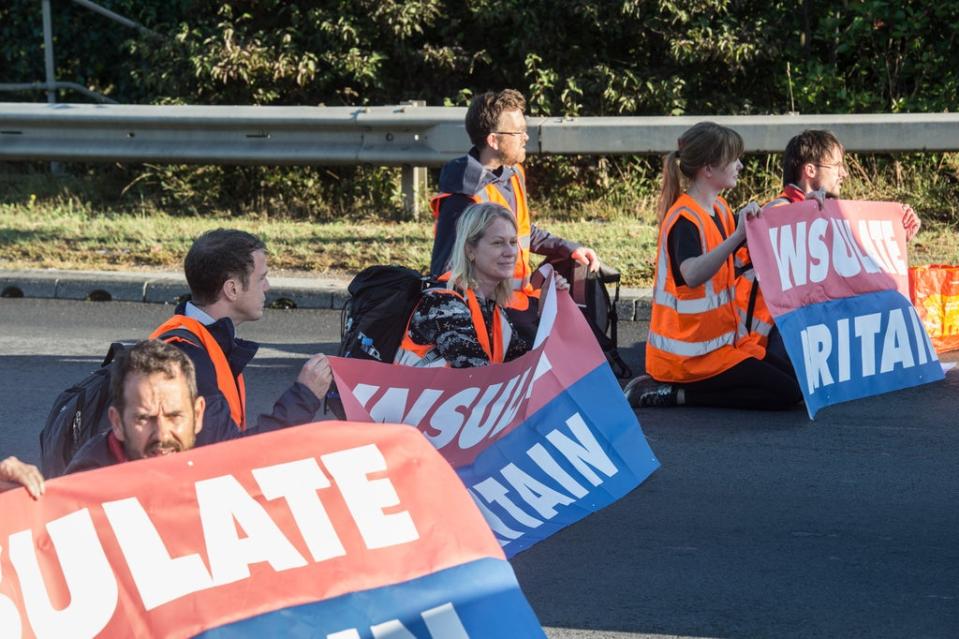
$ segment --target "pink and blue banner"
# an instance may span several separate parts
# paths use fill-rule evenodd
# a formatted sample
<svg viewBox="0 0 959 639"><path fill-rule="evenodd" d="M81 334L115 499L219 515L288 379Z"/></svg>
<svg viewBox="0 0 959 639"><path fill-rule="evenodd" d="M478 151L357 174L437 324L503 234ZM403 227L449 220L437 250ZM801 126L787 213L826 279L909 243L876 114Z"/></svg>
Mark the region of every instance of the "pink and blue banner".
<svg viewBox="0 0 959 639"><path fill-rule="evenodd" d="M405 426L324 422L51 480L43 497L34 502L22 488L0 495L0 634L5 637L55 637L59 639L102 637L318 637L326 639L545 637L500 547L454 472L419 433Z"/></svg>
<svg viewBox="0 0 959 639"><path fill-rule="evenodd" d="M458 473L508 556L512 556L624 496L645 480L659 465L644 436L584 318L567 293L556 293L550 287L544 295L540 328L534 348L521 358L498 365L467 369L401 367L363 360L332 358L334 375L349 420L405 423L419 430Z"/></svg>
<svg viewBox="0 0 959 639"><path fill-rule="evenodd" d="M773 315L795 369L810 417L825 406L940 380L944 374L928 336L909 298L906 240L902 224L903 206L894 203L827 200L822 211L814 200L769 209L747 223L748 250L767 306Z"/></svg>

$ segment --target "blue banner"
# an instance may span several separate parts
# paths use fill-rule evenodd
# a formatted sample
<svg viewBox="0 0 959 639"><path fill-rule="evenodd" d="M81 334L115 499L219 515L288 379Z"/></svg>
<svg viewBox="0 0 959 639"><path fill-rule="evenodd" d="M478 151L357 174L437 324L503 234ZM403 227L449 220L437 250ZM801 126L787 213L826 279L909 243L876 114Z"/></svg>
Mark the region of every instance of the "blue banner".
<svg viewBox="0 0 959 639"><path fill-rule="evenodd" d="M197 636L207 639L259 639L265 637L344 639L465 639L472 637L545 637L544 633L521 592L510 565L501 559L482 559L396 585L343 595L334 599L279 610L211 630Z"/></svg>
<svg viewBox="0 0 959 639"><path fill-rule="evenodd" d="M660 466L636 422L636 416L625 401L609 366L604 363L556 396L505 437L479 455L472 464L458 468L458 472L509 557L548 537L563 528L610 504L628 493Z"/></svg>
<svg viewBox="0 0 959 639"><path fill-rule="evenodd" d="M942 367L912 304L899 291L887 290L802 307L776 318L803 393L810 418L825 406L944 379Z"/></svg>

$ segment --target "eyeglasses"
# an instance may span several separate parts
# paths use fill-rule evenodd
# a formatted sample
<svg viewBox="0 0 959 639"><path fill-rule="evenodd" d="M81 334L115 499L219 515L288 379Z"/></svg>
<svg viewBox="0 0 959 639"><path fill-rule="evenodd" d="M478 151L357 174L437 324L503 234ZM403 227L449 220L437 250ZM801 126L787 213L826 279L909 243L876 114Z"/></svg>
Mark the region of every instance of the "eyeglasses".
<svg viewBox="0 0 959 639"><path fill-rule="evenodd" d="M815 164L816 167L821 168L830 168L840 170L846 170L846 166L844 161L832 164Z"/></svg>
<svg viewBox="0 0 959 639"><path fill-rule="evenodd" d="M528 130L523 130L521 131L494 131L493 134L504 135L509 135L528 136Z"/></svg>

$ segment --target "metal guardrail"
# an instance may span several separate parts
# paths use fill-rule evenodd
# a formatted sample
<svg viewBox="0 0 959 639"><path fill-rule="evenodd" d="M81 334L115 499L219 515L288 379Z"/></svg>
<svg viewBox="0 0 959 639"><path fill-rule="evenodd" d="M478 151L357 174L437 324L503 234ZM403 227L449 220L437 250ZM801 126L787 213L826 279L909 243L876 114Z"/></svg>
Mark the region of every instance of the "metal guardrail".
<svg viewBox="0 0 959 639"><path fill-rule="evenodd" d="M0 103L0 159L18 160L109 161L232 164L356 164L436 166L463 153L470 146L463 124L466 109L404 105L369 107L168 106ZM807 128L828 128L835 132L851 152L959 151L959 113L914 114L636 117L528 118L530 154L589 154L600 155L661 154L673 149L680 134L697 121L710 119L732 127L742 134L749 152L781 152L789 138Z"/></svg>
<svg viewBox="0 0 959 639"><path fill-rule="evenodd" d="M430 166L462 154L469 144L463 127L464 109L409 106L359 107L164 106L0 103L0 159L29 160L111 161L230 164L361 164Z"/></svg>

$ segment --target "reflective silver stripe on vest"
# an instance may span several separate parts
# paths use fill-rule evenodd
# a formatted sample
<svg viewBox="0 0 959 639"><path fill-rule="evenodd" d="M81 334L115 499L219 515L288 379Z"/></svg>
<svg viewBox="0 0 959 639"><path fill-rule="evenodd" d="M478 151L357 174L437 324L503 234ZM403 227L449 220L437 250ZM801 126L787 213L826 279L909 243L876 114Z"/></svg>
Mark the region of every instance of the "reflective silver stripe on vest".
<svg viewBox="0 0 959 639"><path fill-rule="evenodd" d="M706 294L703 298L688 300L678 298L662 290L654 290L654 300L656 304L664 306L682 314L698 314L717 309L730 303L736 293L733 288L721 290L717 295L712 292L712 281L707 281L706 286Z"/></svg>
<svg viewBox="0 0 959 639"><path fill-rule="evenodd" d="M529 250L531 242L531 238L529 234L518 236L518 241L521 247L525 250Z"/></svg>
<svg viewBox="0 0 959 639"><path fill-rule="evenodd" d="M743 271L739 276L751 282L755 281L755 272L753 268L748 269Z"/></svg>
<svg viewBox="0 0 959 639"><path fill-rule="evenodd" d="M475 196L479 198L481 203L487 203L491 201L489 196L484 187L479 190L481 191L475 192Z"/></svg>
<svg viewBox="0 0 959 639"><path fill-rule="evenodd" d="M735 344L736 336L735 332L729 332L711 340L703 342L688 342L666 337L654 332L650 331L647 340L648 344L662 351L679 356L688 357L704 356L725 346L731 346Z"/></svg>
<svg viewBox="0 0 959 639"><path fill-rule="evenodd" d="M757 319L754 315L751 329L747 330L746 327L746 312L737 308L738 317L739 319L738 324L743 335L749 332L754 332L764 336L768 336L774 325L774 324Z"/></svg>

